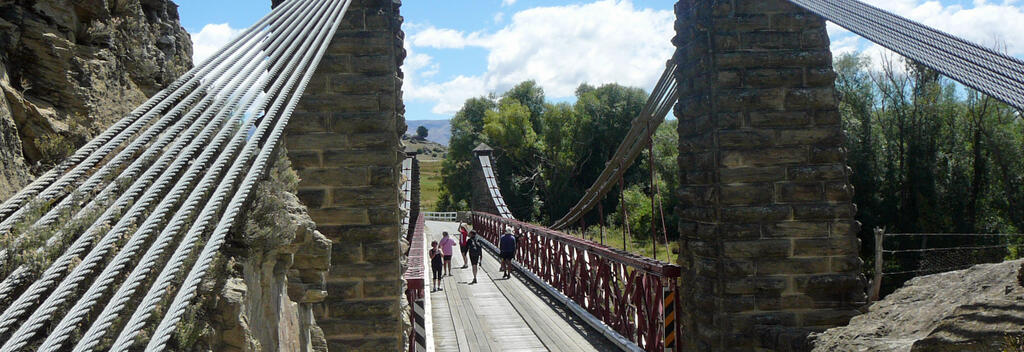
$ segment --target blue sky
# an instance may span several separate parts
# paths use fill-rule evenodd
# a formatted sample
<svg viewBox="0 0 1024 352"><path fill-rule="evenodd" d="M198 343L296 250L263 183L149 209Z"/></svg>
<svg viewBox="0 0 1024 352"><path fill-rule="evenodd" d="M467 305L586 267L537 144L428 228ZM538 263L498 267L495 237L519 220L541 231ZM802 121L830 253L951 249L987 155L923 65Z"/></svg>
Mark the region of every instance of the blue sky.
<svg viewBox="0 0 1024 352"><path fill-rule="evenodd" d="M407 58L404 68L406 79L403 86L408 120L449 119L466 98L505 91L515 83L533 78L544 88L548 98L558 101L572 101L572 91L581 83L597 84L615 82L650 89L673 50L671 43L674 0L404 0L401 10L405 20ZM1015 57L1024 54L1024 0L866 0L871 4L988 46L998 45ZM177 0L182 25L192 34L197 59L225 43L240 30L252 24L269 11L269 1L235 0ZM834 53L865 52L876 64L895 55L830 23L829 32Z"/></svg>

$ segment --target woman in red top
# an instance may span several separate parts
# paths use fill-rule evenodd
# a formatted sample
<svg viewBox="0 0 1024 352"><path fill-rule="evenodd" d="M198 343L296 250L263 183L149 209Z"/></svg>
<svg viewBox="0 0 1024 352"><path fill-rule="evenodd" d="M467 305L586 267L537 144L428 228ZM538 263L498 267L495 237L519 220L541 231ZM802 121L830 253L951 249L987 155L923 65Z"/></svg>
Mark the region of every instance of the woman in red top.
<svg viewBox="0 0 1024 352"><path fill-rule="evenodd" d="M464 265L461 268L463 269L468 268L467 263L468 243L469 237L468 232L464 224L460 223L459 227L460 237L459 245L463 260Z"/></svg>

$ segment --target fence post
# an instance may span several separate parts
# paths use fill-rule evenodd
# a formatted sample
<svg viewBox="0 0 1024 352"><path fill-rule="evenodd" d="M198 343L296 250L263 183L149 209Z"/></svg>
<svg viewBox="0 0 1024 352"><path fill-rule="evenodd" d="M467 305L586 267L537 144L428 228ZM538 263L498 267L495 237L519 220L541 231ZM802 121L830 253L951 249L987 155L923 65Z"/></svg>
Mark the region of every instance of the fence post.
<svg viewBox="0 0 1024 352"><path fill-rule="evenodd" d="M879 298L882 276L883 266L883 245L884 229L880 228L874 228L875 244L875 266L874 275L872 281L871 291L869 295L869 302L877 301Z"/></svg>

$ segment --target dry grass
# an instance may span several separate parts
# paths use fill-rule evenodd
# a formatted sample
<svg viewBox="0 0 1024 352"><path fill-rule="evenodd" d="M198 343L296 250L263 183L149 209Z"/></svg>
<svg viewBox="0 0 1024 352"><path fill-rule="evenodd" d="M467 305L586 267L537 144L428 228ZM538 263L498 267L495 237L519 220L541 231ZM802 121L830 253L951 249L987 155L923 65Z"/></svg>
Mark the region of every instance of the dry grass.
<svg viewBox="0 0 1024 352"><path fill-rule="evenodd" d="M420 193L421 204L420 208L425 211L436 211L437 204L439 200L441 181L441 168L442 162L438 160L430 161L421 160L419 163L420 169Z"/></svg>

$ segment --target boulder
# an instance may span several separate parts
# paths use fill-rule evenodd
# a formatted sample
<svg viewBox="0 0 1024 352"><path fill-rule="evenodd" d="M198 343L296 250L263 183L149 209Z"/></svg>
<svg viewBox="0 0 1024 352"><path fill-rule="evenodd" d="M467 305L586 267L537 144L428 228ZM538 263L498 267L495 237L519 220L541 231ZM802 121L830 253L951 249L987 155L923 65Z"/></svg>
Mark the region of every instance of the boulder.
<svg viewBox="0 0 1024 352"><path fill-rule="evenodd" d="M847 326L834 328L813 336L813 351L996 351L1011 350L1008 345L1024 336L1024 288L1018 282L1017 276L1024 259L994 264L983 264L962 270L918 277L909 281L901 288L869 307L867 313L854 317Z"/></svg>

